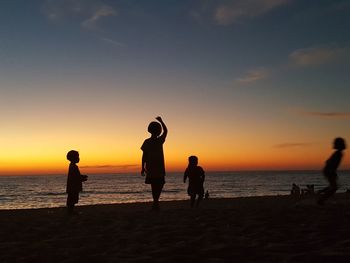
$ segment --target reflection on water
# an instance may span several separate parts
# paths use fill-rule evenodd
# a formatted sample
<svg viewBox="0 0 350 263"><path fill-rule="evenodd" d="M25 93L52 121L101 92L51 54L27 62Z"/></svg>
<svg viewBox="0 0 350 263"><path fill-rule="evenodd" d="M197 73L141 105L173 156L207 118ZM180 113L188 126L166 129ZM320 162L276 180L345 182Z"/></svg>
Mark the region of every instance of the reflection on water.
<svg viewBox="0 0 350 263"><path fill-rule="evenodd" d="M210 172L206 174L205 190L209 190L211 197L231 197L252 196L275 195L284 195L289 194L292 183L300 184L302 188L309 184L314 184L316 190L325 186L326 182L320 172L300 171L296 172L274 171L264 171L262 172ZM66 176L24 176L0 177L0 209L36 208L49 207L61 207L65 205L66 199L65 189L66 185ZM84 185L84 191L79 202L80 205L139 202L151 201L150 185L143 184L144 178L137 174L118 174L116 175L89 175L89 179ZM180 200L187 199L187 184L183 183L183 173L168 173L166 179L166 184L163 192L161 196L161 200ZM350 187L350 172L342 172L338 174L341 187L338 192L343 192Z"/></svg>

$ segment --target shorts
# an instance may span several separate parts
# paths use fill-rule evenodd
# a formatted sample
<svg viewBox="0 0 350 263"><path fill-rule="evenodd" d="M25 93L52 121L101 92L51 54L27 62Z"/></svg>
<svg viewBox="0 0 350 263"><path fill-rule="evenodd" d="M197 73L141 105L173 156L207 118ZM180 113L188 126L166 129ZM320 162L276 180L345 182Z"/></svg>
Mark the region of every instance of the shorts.
<svg viewBox="0 0 350 263"><path fill-rule="evenodd" d="M145 184L165 184L165 179L164 177L154 178L146 176L145 180Z"/></svg>

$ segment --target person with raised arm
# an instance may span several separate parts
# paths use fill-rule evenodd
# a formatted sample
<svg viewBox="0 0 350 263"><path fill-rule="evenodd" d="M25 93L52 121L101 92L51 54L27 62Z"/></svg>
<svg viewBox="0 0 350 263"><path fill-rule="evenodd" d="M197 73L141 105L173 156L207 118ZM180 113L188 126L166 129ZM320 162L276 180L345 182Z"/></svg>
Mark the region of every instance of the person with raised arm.
<svg viewBox="0 0 350 263"><path fill-rule="evenodd" d="M142 159L142 166L141 175L145 177L145 183L151 185L153 201L152 210L157 211L159 210L159 200L163 187L165 183L165 165L164 160L163 145L165 141L167 136L168 130L166 126L161 117L156 117L157 122L155 121L151 122L148 127L148 131L151 135L151 137L145 140L141 147L142 152L143 150Z"/></svg>

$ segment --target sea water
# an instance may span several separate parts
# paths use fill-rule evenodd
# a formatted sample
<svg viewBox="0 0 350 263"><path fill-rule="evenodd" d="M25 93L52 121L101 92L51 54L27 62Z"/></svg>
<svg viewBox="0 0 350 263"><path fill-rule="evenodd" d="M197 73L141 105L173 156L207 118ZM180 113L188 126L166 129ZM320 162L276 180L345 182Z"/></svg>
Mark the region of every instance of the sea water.
<svg viewBox="0 0 350 263"><path fill-rule="evenodd" d="M289 195L292 183L296 183L302 188L306 188L306 184L313 184L317 190L328 185L320 171L247 171L245 172L207 172L204 187L209 193L211 198L225 198L255 196L278 195ZM0 176L0 209L46 208L51 207L60 207L65 206L66 198L65 188L66 186L66 175L45 176L42 175L38 176ZM152 200L151 196L150 185L144 184L144 178L137 173L129 174L101 174L89 175L88 181L84 183L84 190L80 196L79 205L109 204L116 203L145 202ZM183 184L183 173L168 173L166 177L166 183L161 196L161 200L181 200L188 199L187 192L187 183ZM345 192L350 186L350 171L339 172L339 183L340 187L338 192Z"/></svg>

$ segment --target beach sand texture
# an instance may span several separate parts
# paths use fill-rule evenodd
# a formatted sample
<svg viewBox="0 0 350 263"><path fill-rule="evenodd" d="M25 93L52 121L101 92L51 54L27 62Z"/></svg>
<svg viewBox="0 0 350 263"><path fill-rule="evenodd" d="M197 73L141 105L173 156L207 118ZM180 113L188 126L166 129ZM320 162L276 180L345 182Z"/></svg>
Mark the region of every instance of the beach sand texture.
<svg viewBox="0 0 350 263"><path fill-rule="evenodd" d="M238 198L232 199L214 199L204 200L199 209L189 209L189 201L179 201L161 202L161 212L150 212L151 203L81 206L76 209L82 214L68 217L64 208L24 210L0 210L1 241L0 246L0 262L350 262L350 194L339 194L322 207L316 205L313 198L302 200L297 202L288 196Z"/></svg>

